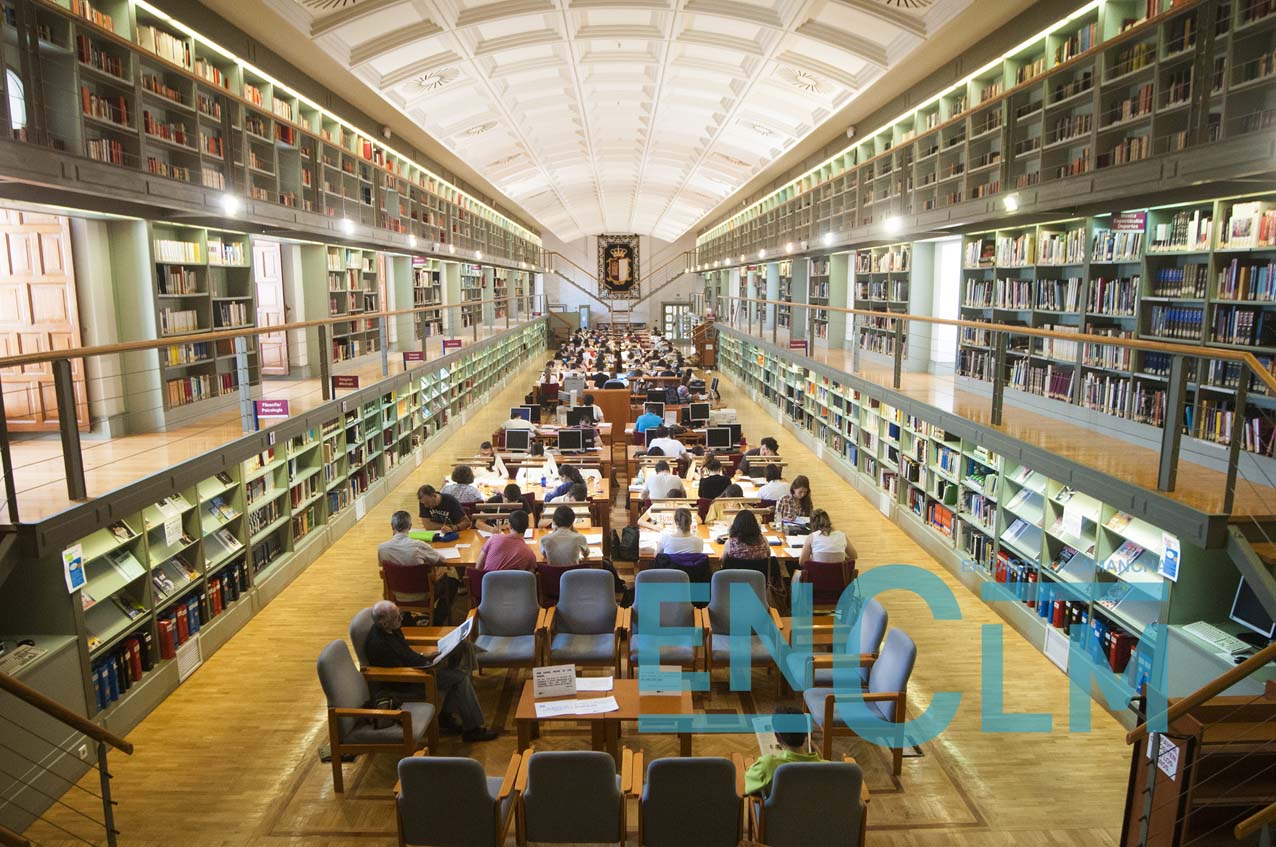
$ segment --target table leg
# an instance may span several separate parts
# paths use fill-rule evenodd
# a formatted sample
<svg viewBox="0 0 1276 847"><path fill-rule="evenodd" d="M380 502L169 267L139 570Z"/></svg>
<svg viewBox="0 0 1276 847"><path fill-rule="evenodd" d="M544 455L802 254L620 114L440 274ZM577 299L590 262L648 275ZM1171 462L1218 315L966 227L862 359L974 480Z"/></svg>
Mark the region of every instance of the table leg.
<svg viewBox="0 0 1276 847"><path fill-rule="evenodd" d="M689 733L679 733L680 749L680 755L683 757L690 757L693 755L692 750L692 735Z"/></svg>
<svg viewBox="0 0 1276 847"><path fill-rule="evenodd" d="M518 749L520 752L526 750L531 744L531 737L535 722L531 720L524 719L516 720L518 740Z"/></svg>
<svg viewBox="0 0 1276 847"><path fill-rule="evenodd" d="M595 751L606 751L608 738L608 724L611 722L604 719L596 719L590 721L591 749Z"/></svg>
<svg viewBox="0 0 1276 847"><path fill-rule="evenodd" d="M611 755L615 763L619 766L621 761L620 748L621 722L617 720L604 721L606 737L606 749Z"/></svg>

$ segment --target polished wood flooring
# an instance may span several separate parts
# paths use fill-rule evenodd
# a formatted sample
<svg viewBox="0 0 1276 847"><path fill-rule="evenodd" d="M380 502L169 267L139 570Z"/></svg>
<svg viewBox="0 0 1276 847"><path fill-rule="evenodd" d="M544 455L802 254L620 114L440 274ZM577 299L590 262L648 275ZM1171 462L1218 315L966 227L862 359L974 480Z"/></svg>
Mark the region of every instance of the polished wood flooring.
<svg viewBox="0 0 1276 847"><path fill-rule="evenodd" d="M1002 424L997 429L1020 440L1113 477L1156 491L1160 450L1139 445L1102 430L1106 416L1095 412L1096 426L1087 426L1030 410L1010 402L1016 390L1007 387ZM899 393L987 427L991 427L991 396L961 387L952 373L903 373ZM1225 473L1181 457L1175 491L1162 494L1207 514L1224 514ZM1242 473L1237 482L1233 515L1276 515L1276 487L1264 473L1251 479ZM853 368L853 351L816 346L810 355L814 360L890 388L894 373L890 366L875 363L872 356L863 355L859 371ZM790 339L786 328L775 332L776 343L786 348ZM771 329L760 333L755 323L752 334L767 342L773 341ZM1217 446L1220 460L1226 460L1226 447ZM747 332L747 325L736 325L739 330Z"/></svg>
<svg viewBox="0 0 1276 847"><path fill-rule="evenodd" d="M439 447L422 467L320 558L128 736L138 749L133 758L111 755L123 846L319 845L323 847L394 844L392 756L364 757L346 767L347 795L333 794L330 770L317 756L326 739L324 701L315 674L315 657L330 640L345 637L351 615L380 596L373 547L387 536L391 511L411 506L416 485L440 480L452 458L470 451L533 380L537 368L529 366L473 420L474 425ZM893 625L905 629L919 644L919 658L910 689L910 715L917 716L941 690L962 692L961 706L951 726L923 747L924 756L905 758L901 783L893 784L883 752L857 739L838 739L834 751L853 754L864 764L874 797L869 818L869 844L896 847L1009 847L1116 847L1130 754L1117 721L1095 706L1088 733L1069 733L1066 677L1009 627L1005 627L1005 709L1009 712L1047 712L1054 717L1050 734L987 734L981 722L981 627L1002 622L998 616L793 438L774 426L774 417L723 379L723 403L736 408L750 442L774 434L790 464L810 476L816 505L827 509L859 548L861 568L906 562L935 574L956 596L962 620L937 623L919 598L897 591L884 596ZM476 756L496 775L515 746L512 715L525 672L486 673L474 680L490 722L504 731L499 740L479 746L444 738L439 754ZM758 669L753 692L728 692L725 673L719 671L712 693L695 695L696 707L711 712L766 711L776 703L774 679ZM694 739L696 754L755 753L753 736L698 736ZM656 755L676 755L676 739L662 736L640 737L631 731L623 742ZM554 732L537 741L540 748L585 749L589 737ZM44 846L78 843L40 823L28 834ZM60 809L52 819L77 830L83 821ZM67 796L78 807L84 798Z"/></svg>
<svg viewBox="0 0 1276 847"><path fill-rule="evenodd" d="M107 438L82 435L82 451L87 492L91 499L219 447L244 435L237 405L232 405L182 426L165 431ZM75 505L67 496L61 443L56 433L36 436L16 436L11 446L20 522L34 523ZM320 379L264 379L258 399L288 399L292 414L301 413L324 403ZM379 355L369 355L359 362L339 368L339 373L358 375L364 387L383 378ZM391 352L388 357L388 374L403 372L402 354ZM427 353L430 361L442 357L440 340L431 338ZM493 332L480 327L478 342L506 330L498 324ZM472 335L462 338L464 347L476 343Z"/></svg>

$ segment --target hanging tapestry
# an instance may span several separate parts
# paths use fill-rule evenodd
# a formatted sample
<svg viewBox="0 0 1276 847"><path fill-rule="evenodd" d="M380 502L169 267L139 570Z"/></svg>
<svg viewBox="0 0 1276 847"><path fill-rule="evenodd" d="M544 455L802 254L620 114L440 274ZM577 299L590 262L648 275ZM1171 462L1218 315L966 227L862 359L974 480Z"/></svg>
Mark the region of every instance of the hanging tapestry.
<svg viewBox="0 0 1276 847"><path fill-rule="evenodd" d="M598 240L598 255L599 271L598 276L603 295L612 299L639 299L639 235L599 235Z"/></svg>

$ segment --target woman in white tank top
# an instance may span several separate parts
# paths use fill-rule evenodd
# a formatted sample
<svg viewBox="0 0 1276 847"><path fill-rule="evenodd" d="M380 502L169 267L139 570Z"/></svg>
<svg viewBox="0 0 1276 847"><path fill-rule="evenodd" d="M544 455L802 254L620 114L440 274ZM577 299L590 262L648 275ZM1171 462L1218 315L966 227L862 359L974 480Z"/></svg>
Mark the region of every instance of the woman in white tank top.
<svg viewBox="0 0 1276 847"><path fill-rule="evenodd" d="M811 561L826 563L837 563L854 560L857 556L855 548L847 538L844 532L833 529L830 518L825 510L817 509L812 512L810 522L811 532L806 538L799 560L799 566Z"/></svg>

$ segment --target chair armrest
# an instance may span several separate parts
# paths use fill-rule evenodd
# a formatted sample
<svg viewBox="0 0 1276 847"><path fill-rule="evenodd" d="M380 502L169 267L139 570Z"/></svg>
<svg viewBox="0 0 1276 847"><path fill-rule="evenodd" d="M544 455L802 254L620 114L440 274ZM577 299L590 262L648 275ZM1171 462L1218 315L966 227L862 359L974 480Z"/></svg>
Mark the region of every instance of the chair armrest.
<svg viewBox="0 0 1276 847"><path fill-rule="evenodd" d="M708 613L707 607L703 609L695 609L695 624L701 628L702 632L702 640L708 643L712 636L712 625Z"/></svg>
<svg viewBox="0 0 1276 847"><path fill-rule="evenodd" d="M862 781L861 792L861 801L863 805L867 806L871 797L869 788L866 781ZM857 764L856 760L853 756L845 755L841 758L844 763Z"/></svg>
<svg viewBox="0 0 1276 847"><path fill-rule="evenodd" d="M832 668L839 665L859 667L871 667L876 658L873 654L858 654L858 656L844 656L832 653L813 654L814 667L818 669Z"/></svg>
<svg viewBox="0 0 1276 847"><path fill-rule="evenodd" d="M330 715L336 717L387 717L398 722L411 715L405 710L391 710L360 708L341 708L333 707L328 710Z"/></svg>
<svg viewBox="0 0 1276 847"><path fill-rule="evenodd" d="M551 607L547 609L542 609L538 615L538 630L542 632L547 636L552 636L553 632L553 625L556 611L556 607Z"/></svg>
<svg viewBox="0 0 1276 847"><path fill-rule="evenodd" d="M429 670L419 668L381 667L369 667L362 670L363 677L368 681L383 682L401 682L412 683L419 682L424 683L427 679L431 679L433 675Z"/></svg>
<svg viewBox="0 0 1276 847"><path fill-rule="evenodd" d="M643 755L641 751L636 753L627 747L622 747L621 752L621 780L620 784L622 796L635 796L633 790L633 783L635 776L634 770L636 764L640 765Z"/></svg>
<svg viewBox="0 0 1276 847"><path fill-rule="evenodd" d="M737 752L730 753L730 758L735 768L736 778L736 792L738 796L744 797L745 791L745 777L747 768L745 764L743 756Z"/></svg>
<svg viewBox="0 0 1276 847"><path fill-rule="evenodd" d="M786 642L790 639L778 610L773 607L769 607L768 611L777 630Z"/></svg>
<svg viewBox="0 0 1276 847"><path fill-rule="evenodd" d="M477 638L477 622L475 619L475 624L471 628L469 636L469 640L472 641ZM465 619L469 621L476 618L478 609L475 607L470 610Z"/></svg>
<svg viewBox="0 0 1276 847"><path fill-rule="evenodd" d="M504 775L497 799L499 801L504 799L511 795L514 790L517 777L520 769L523 757L520 753L516 752L512 754Z"/></svg>
<svg viewBox="0 0 1276 847"><path fill-rule="evenodd" d="M632 611L631 607L623 607L618 609L617 626L623 637L627 637L631 632Z"/></svg>
<svg viewBox="0 0 1276 847"><path fill-rule="evenodd" d="M528 770L531 757L535 749L529 746L522 754L522 759L520 763L518 772L515 780L514 791L521 794L525 791L528 778Z"/></svg>

